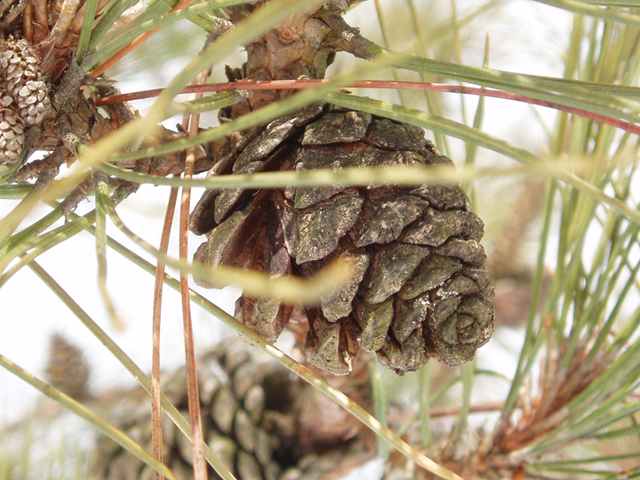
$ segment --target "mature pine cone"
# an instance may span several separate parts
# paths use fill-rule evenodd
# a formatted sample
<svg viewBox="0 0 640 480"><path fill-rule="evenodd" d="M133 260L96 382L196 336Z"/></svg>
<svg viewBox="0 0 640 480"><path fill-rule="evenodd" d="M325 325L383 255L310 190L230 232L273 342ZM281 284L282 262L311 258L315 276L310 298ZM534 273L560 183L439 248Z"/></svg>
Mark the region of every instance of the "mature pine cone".
<svg viewBox="0 0 640 480"><path fill-rule="evenodd" d="M196 252L195 260L206 264L239 266L267 272L274 276L291 275L312 276L334 259L344 257L352 260L357 273L348 285L321 299L320 306L305 309L309 327L305 348L308 362L340 376L350 372L360 345L398 373L416 370L432 357L452 367L472 359L476 350L488 341L493 331L492 284L485 270L485 253L479 242L483 234L483 222L472 212L465 193L457 185L424 185L419 188L387 185L372 187L333 186L250 191L238 189L205 192L191 217L192 232L209 236ZM452 164L424 136L422 129L364 113L316 103L228 141L224 157L212 168L212 174L248 174L261 171L327 169L348 167ZM338 34L327 26L336 20L322 22L313 15L295 19L247 48L249 58L241 71L231 72L232 78L296 78L300 72L308 76L323 76L329 51L339 49ZM236 304L236 317L270 341L275 340L290 319L292 307L271 299L243 297ZM232 118L286 94L279 92L261 92L260 96L221 112L222 119Z"/></svg>
<svg viewBox="0 0 640 480"><path fill-rule="evenodd" d="M56 333L52 336L50 346L49 354L46 371L46 377L49 383L56 388L71 397L77 400L86 400L89 396L88 390L89 370L81 350L67 342L65 338Z"/></svg>
<svg viewBox="0 0 640 480"><path fill-rule="evenodd" d="M280 365L259 355L242 341L222 344L199 360L198 375L204 432L208 445L239 480L291 480L320 478L317 474L335 470L341 460L362 461L373 452L371 442L361 442L368 437L360 423L314 388L291 375ZM92 466L93 475L106 480L153 479L153 471L108 438L100 437L96 450L97 457ZM140 399L130 396L114 409L115 415L109 421L151 452L151 415L147 397ZM163 422L164 462L183 480L193 478L191 467L191 444L166 417ZM187 407L186 374L184 366L162 381L164 393L188 419ZM368 398L368 383L366 378L356 386L351 385L346 392L365 406ZM211 469L209 478L219 478Z"/></svg>
<svg viewBox="0 0 640 480"><path fill-rule="evenodd" d="M13 36L9 36L7 40L0 42L1 51L0 62L3 80L6 86L7 93L12 97L16 108L26 125L35 125L41 123L50 110L50 103L47 85L43 80L39 65L39 61L35 51L25 39L16 40Z"/></svg>

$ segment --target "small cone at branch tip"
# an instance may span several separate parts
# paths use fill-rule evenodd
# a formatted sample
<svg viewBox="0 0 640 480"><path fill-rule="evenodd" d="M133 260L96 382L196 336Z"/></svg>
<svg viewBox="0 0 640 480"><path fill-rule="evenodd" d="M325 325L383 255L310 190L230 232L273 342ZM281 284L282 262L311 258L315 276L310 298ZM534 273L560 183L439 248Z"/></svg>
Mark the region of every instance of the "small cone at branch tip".
<svg viewBox="0 0 640 480"><path fill-rule="evenodd" d="M340 376L350 373L361 349L376 353L381 362L400 374L418 369L432 358L452 367L473 359L476 350L488 341L493 331L493 286L485 267L485 253L480 243L485 225L473 212L461 187L451 184L427 184L418 188L389 185L359 187L339 185L251 191L240 189L206 191L191 216L191 231L209 237L196 251L195 261L215 266L228 265L266 272L273 278L291 275L312 277L336 259L349 256L355 272L347 283L322 296L318 305L305 307L309 329L304 347L309 363ZM447 166L453 163L436 149L419 128L373 115L319 102L228 139L212 168L211 174L248 174L267 171L329 169L375 166ZM357 31L335 21L340 12L335 1L329 8L291 18L288 23L247 46L248 59L241 69L226 69L230 80L257 80L322 78L334 52L351 48L332 24L352 33ZM292 306L273 299L244 297L236 303L236 317L269 341L276 340L292 316ZM264 91L221 111L220 120L227 121L291 94L286 91ZM227 8L234 22L249 14L256 5Z"/></svg>
<svg viewBox="0 0 640 480"><path fill-rule="evenodd" d="M25 39L16 39L11 35L6 40L0 38L0 163L12 164L18 162L25 144L25 138L24 131L25 127L41 124L51 109L48 88L39 67L39 61L34 49Z"/></svg>
<svg viewBox="0 0 640 480"><path fill-rule="evenodd" d="M39 60L33 47L24 39L16 39L10 35L7 40L2 41L0 57L0 64L6 92L13 100L13 105L19 113L26 125L36 125L42 122L50 110L49 91L39 67Z"/></svg>

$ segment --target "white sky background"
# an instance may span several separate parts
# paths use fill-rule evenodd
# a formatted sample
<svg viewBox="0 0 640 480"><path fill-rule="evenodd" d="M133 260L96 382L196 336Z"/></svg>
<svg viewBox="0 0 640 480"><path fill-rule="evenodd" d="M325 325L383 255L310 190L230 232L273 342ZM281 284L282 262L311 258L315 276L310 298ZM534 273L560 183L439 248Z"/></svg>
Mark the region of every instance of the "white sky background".
<svg viewBox="0 0 640 480"><path fill-rule="evenodd" d="M38 377L43 378L49 339L53 332L60 332L74 344L83 348L91 367L93 392L98 393L119 384L133 385L135 381L28 268L24 268L0 289L0 303L3 313L0 341L0 353ZM151 312L154 279L112 251L108 251L108 284L110 292L127 325L126 331L115 331L106 314L97 287L97 274L94 239L89 233L82 233L40 256L37 260L144 371L151 371ZM571 18L563 11L527 0L504 1L503 16L477 21L471 51L465 51L462 61L466 64L481 67L486 33L491 37L490 68L549 76L562 76L561 55L568 40ZM487 98L483 130L490 134L540 154L545 135L532 118L531 107L525 104ZM151 244L158 245L169 188L143 186L139 192L126 200L118 209L125 223ZM178 294L165 287L162 332L162 364L170 368L183 362L181 308ZM32 409L41 394L0 368L0 423L11 423ZM491 366L508 365L504 373L511 375L513 355L499 345L519 345L519 334L505 330L497 333L492 343L479 352L480 363L492 357ZM120 82L121 91L126 92L166 85L173 74L190 60L191 56L164 65L163 70L152 79L144 72ZM193 310L194 329L199 350L212 346L228 332L194 305ZM379 41L379 29L375 15L374 5L371 1L357 7L348 18L349 24L361 27L364 35ZM225 292L204 290L206 296L228 312L233 313L234 296ZM467 7L482 5L483 1L457 0L458 15L463 17ZM459 96L450 94L444 98L453 111L459 111ZM4 216L15 203L3 200L0 204L0 216ZM473 118L476 100L472 97L466 99L469 118ZM32 213L25 224L30 223L48 209L41 207ZM540 108L539 112L551 124L555 112ZM203 241L203 237L190 236L191 252ZM118 230L109 223L107 233L122 241ZM83 214L94 206L87 201L81 204L77 213ZM494 154L482 150L480 159L496 160ZM480 204L480 216L491 207L491 200ZM144 113L150 102L140 102L133 105ZM393 2L402 3L394 0L385 2L385 11L391 12ZM170 252L177 252L174 230ZM192 201L192 207L201 195L195 190ZM456 147L462 159L464 154L461 143ZM423 12L425 23L430 20L428 12ZM449 8L450 2L440 2ZM397 102L397 94L391 101Z"/></svg>

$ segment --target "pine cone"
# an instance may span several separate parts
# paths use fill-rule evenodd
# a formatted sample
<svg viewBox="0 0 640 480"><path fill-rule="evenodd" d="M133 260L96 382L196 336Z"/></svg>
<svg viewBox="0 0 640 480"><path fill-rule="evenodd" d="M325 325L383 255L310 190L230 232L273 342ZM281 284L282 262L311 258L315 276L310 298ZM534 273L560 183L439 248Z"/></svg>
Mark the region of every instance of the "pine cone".
<svg viewBox="0 0 640 480"><path fill-rule="evenodd" d="M25 143L24 130L24 123L21 117L11 108L0 108L0 164L5 163L12 164L18 162ZM0 101L4 105L11 104L12 99L5 94Z"/></svg>
<svg viewBox="0 0 640 480"><path fill-rule="evenodd" d="M213 265L245 266L277 276L295 274L310 277L337 257L349 257L358 273L350 284L322 299L319 307L305 309L310 328L306 343L307 361L334 374L347 374L357 354L358 336L363 349L377 353L381 361L400 373L417 369L431 357L452 366L472 359L476 350L487 342L493 330L492 286L484 268L485 255L480 242L484 223L472 212L464 192L455 185L425 185L419 188L394 186L364 187L322 187L246 192L239 189L206 192L194 212L191 226L194 233L208 233L209 238L194 255L197 261ZM298 113L273 121L248 143L244 136L237 145L229 170L238 173L285 169L303 170L359 166L428 165L450 164L423 135L420 129L361 112L349 111L317 103ZM237 303L236 316L271 342L276 339L289 320L292 308L275 300L243 298Z"/></svg>
<svg viewBox="0 0 640 480"><path fill-rule="evenodd" d="M50 110L50 103L47 86L42 77L36 52L25 39L16 40L12 35L1 44L0 65L8 93L13 99L15 106L26 125L36 125L42 122Z"/></svg>
<svg viewBox="0 0 640 480"><path fill-rule="evenodd" d="M350 455L350 459L362 454L365 447L358 436L363 426L339 407L343 416L337 415L338 421L331 422L333 415L321 415L318 407L325 397L307 384L292 376L279 364L255 354L244 342L236 341L219 346L201 359L198 368L198 376L204 431L207 444L239 480L266 480L307 478L311 479L316 477L300 477L298 473L305 472L319 460L330 458L329 467L336 468L336 455ZM106 437L100 437L96 451L97 457L92 466L93 473L99 478L110 480L131 479L153 479L153 473L151 469ZM148 396L141 400L129 395L122 405L115 407L116 416L109 421L151 452L151 416ZM191 444L165 416L163 423L164 461L179 478L186 480L193 478L191 463ZM183 411L187 419L186 371L183 367L162 381L163 391L177 408ZM328 427L318 427L318 416L323 417ZM211 468L209 478L218 478ZM311 461L310 455L315 455L318 459Z"/></svg>
<svg viewBox="0 0 640 480"><path fill-rule="evenodd" d="M47 381L56 388L67 395L77 400L86 400L89 396L87 388L89 377L89 369L85 361L82 351L78 348L70 344L60 334L54 334L51 339L50 348L46 372Z"/></svg>
<svg viewBox="0 0 640 480"><path fill-rule="evenodd" d="M485 269L485 253L480 243L484 225L472 211L465 193L456 185L425 185L419 188L398 186L356 187L333 186L250 191L236 189L206 192L192 214L191 231L210 237L197 251L194 260L215 266L228 265L264 271L275 277L294 274L309 278L337 257L349 258L358 272L352 282L322 299L318 307L305 309L309 327L305 348L308 362L340 376L350 372L361 345L366 351L376 352L381 362L400 374L420 368L432 357L452 367L472 359L476 350L488 341L493 331L493 287ZM328 169L348 167L452 164L424 136L422 129L364 113L316 103L304 109L247 132L238 139L230 139L223 158L212 168L212 174L249 174L262 171ZM346 29L337 22L334 10L330 21L321 21L328 8L302 18L293 17L288 23L247 48L249 58L241 71L228 70L231 79L297 78L299 74L322 77L329 57L328 52L338 50ZM236 305L236 317L270 341L274 341L289 321L293 308L272 299L254 299L243 296ZM221 120L235 117L289 93L265 91L221 112ZM339 33L326 26L339 24Z"/></svg>

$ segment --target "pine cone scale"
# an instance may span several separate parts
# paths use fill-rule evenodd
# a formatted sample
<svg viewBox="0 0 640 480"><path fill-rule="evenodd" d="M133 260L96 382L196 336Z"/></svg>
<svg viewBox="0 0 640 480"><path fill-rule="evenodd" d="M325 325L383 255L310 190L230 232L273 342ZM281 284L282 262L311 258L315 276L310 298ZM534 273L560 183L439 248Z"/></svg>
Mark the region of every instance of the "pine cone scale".
<svg viewBox="0 0 640 480"><path fill-rule="evenodd" d="M298 127L307 123L322 113L322 106L316 103L295 114L290 114L269 123L263 132L256 138L251 141L243 150L234 163L233 168L235 174L252 162L261 160L265 158L284 142Z"/></svg>
<svg viewBox="0 0 640 480"><path fill-rule="evenodd" d="M437 255L429 255L421 265L416 274L403 287L398 296L404 300L410 300L418 296L443 284L446 280L450 278L462 268L462 264L458 259Z"/></svg>
<svg viewBox="0 0 640 480"><path fill-rule="evenodd" d="M427 245L433 247L437 247L441 245L448 239L454 236L461 236L478 241L483 237L484 226L480 219L472 213L458 210L439 212L429 209L416 223L408 228L402 240L407 243Z"/></svg>
<svg viewBox="0 0 640 480"><path fill-rule="evenodd" d="M311 124L305 129L305 133L300 142L303 145L319 145L354 142L365 139L372 118L371 114L353 111L348 112L336 112L327 114L317 121Z"/></svg>
<svg viewBox="0 0 640 480"><path fill-rule="evenodd" d="M364 247L374 243L383 244L389 243L397 240L406 226L414 222L428 206L428 202L411 195L407 195L396 199L382 199L378 202L369 202L372 212L369 219L365 213L362 221L364 232L356 232L356 247Z"/></svg>
<svg viewBox="0 0 640 480"><path fill-rule="evenodd" d="M243 221L252 215L251 205L244 210L236 212L211 232L210 241L201 245L197 250L195 254L195 259L206 258L212 266L216 266L224 264L226 259L233 258L238 244L237 240L243 237L245 222ZM205 280L196 277L195 282L202 286L211 288L216 286ZM226 262L230 263L230 259Z"/></svg>
<svg viewBox="0 0 640 480"><path fill-rule="evenodd" d="M429 295L423 295L408 301L403 301L400 297L396 302L395 322L392 326L395 338L401 343L405 342L414 331L420 328L422 323L426 318L428 312L428 308L431 304L429 299Z"/></svg>
<svg viewBox="0 0 640 480"><path fill-rule="evenodd" d="M351 279L341 288L333 291L329 294L320 298L320 305L324 317L330 322L335 322L347 316L352 312L353 306L353 301L356 296L359 287L369 266L370 262L369 255L365 253L361 253L347 257L347 261L351 263L354 268L355 273Z"/></svg>
<svg viewBox="0 0 640 480"><path fill-rule="evenodd" d="M430 202L433 207L439 210L464 209L468 208L468 200L464 192L459 186L451 185L426 184L409 192ZM434 164L450 164L449 158L443 156L439 158L434 158Z"/></svg>
<svg viewBox="0 0 640 480"><path fill-rule="evenodd" d="M378 118L373 123L373 128L368 138L369 143L378 147L392 151L408 150L411 151L422 152L428 146L428 142L424 136L422 129L411 125L395 123L388 119Z"/></svg>
<svg viewBox="0 0 640 480"><path fill-rule="evenodd" d="M337 246L339 241L353 225L357 219L363 203L362 197L356 192L346 192L301 212L296 221L298 240L293 257L298 264L321 259L333 252Z"/></svg>
<svg viewBox="0 0 640 480"><path fill-rule="evenodd" d="M290 207L284 199L284 195L280 192L276 191L273 195L273 202L271 210L270 224L275 224L278 237L291 257L295 256L299 243L299 236L297 228L297 221L298 213L295 209Z"/></svg>
<svg viewBox="0 0 640 480"><path fill-rule="evenodd" d="M372 261L370 269L371 278L368 282L366 277L359 292L365 301L372 304L378 304L401 290L403 286L412 276L421 262L430 252L429 248L421 246L404 244L397 244L389 248L379 251Z"/></svg>
<svg viewBox="0 0 640 480"><path fill-rule="evenodd" d="M346 375L352 371L353 364L358 355L357 338L360 332L354 332L353 326L345 328L340 322L330 322L314 311L306 311L309 318L309 331L305 344L305 353L308 362L313 365L322 365L322 368L336 375Z"/></svg>
<svg viewBox="0 0 640 480"><path fill-rule="evenodd" d="M357 310L357 318L362 328L361 343L363 349L369 352L375 352L381 348L384 344L386 336L394 316L393 299L391 298L381 304L373 305L360 304Z"/></svg>

